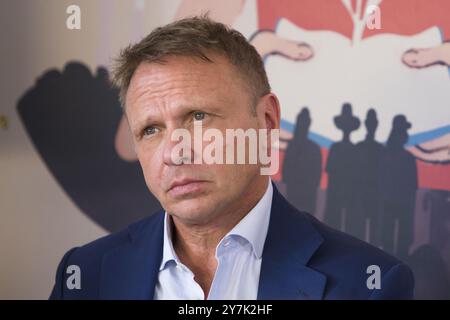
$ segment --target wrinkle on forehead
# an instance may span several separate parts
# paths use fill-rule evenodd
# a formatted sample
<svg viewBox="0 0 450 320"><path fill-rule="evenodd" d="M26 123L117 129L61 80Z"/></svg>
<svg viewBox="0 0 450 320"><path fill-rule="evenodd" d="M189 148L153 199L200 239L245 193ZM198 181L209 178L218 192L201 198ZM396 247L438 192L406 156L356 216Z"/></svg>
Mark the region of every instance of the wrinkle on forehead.
<svg viewBox="0 0 450 320"><path fill-rule="evenodd" d="M212 91L217 91L217 86L210 81L203 81L197 78L191 77L187 74L179 75L168 78L155 80L149 75L137 82L131 92L129 102L133 104L141 105L144 101L157 100L163 100L169 97L188 96L194 93L201 93L205 94Z"/></svg>
<svg viewBox="0 0 450 320"><path fill-rule="evenodd" d="M233 77L230 72L231 71L226 61L221 61L219 56L215 62L207 62L188 57L170 57L165 64L155 63L150 63L144 62L139 65L131 79L129 89L132 96L135 92L139 96L151 88L151 92L157 94L165 90L171 89L171 86L175 87L180 85L188 87L192 85L213 87L223 83L229 82Z"/></svg>
<svg viewBox="0 0 450 320"><path fill-rule="evenodd" d="M127 105L140 109L144 107L146 110L150 103L168 105L172 102L177 101L184 104L188 104L194 100L206 100L209 96L216 101L210 102L228 102L233 97L228 97L233 87L243 86L243 83L237 77L232 65L222 57L218 57L212 62L206 62L187 57L171 57L165 64L153 63L142 63L137 69L131 80L127 96Z"/></svg>

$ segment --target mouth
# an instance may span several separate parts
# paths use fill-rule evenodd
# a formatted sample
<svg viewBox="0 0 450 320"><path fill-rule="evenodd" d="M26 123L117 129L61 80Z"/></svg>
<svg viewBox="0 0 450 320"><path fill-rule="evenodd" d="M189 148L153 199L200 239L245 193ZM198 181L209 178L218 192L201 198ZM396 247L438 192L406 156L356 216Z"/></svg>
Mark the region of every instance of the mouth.
<svg viewBox="0 0 450 320"><path fill-rule="evenodd" d="M203 180L183 179L182 180L174 181L171 185L168 191L169 194L174 197L179 197L201 193L204 189L205 188L208 181Z"/></svg>

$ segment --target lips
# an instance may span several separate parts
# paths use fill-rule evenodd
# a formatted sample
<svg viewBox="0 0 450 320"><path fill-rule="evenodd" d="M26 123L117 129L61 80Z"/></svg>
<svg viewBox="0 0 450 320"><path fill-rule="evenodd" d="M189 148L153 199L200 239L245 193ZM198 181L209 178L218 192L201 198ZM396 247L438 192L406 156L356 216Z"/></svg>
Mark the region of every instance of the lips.
<svg viewBox="0 0 450 320"><path fill-rule="evenodd" d="M204 185L208 182L203 180L185 179L181 179L183 180L178 180L173 182L170 187L168 191L172 196L182 196L187 194L198 193L198 192L203 190L204 186Z"/></svg>

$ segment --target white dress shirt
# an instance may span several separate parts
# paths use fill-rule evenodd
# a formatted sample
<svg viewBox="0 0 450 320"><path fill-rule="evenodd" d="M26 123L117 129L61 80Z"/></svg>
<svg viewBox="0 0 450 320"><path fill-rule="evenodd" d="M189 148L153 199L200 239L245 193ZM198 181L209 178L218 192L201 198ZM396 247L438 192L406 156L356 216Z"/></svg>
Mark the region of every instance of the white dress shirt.
<svg viewBox="0 0 450 320"><path fill-rule="evenodd" d="M226 234L216 247L216 257L218 264L208 296L208 300L229 299L244 299L255 300L257 296L263 249L268 229L272 202L273 190L271 179L265 193L253 209L231 230ZM165 212L163 256L155 289L154 299L159 300L177 299L198 300L205 300L204 293L199 284L195 281L193 272L179 260L173 248L171 232L171 217Z"/></svg>

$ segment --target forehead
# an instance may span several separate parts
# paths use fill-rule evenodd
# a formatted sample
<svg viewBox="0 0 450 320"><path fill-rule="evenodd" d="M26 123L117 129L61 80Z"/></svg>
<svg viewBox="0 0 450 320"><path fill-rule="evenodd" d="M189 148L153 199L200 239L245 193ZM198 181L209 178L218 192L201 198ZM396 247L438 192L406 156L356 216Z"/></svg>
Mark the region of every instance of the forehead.
<svg viewBox="0 0 450 320"><path fill-rule="evenodd" d="M234 67L226 58L218 55L212 55L208 57L214 62L204 61L197 58L178 56L167 57L164 63L152 63L144 62L139 65L131 79L126 98L126 105L139 105L149 100L170 98L177 97L195 97L200 95L205 98L213 94L218 95L227 93L231 94L233 89L242 90L243 82Z"/></svg>

